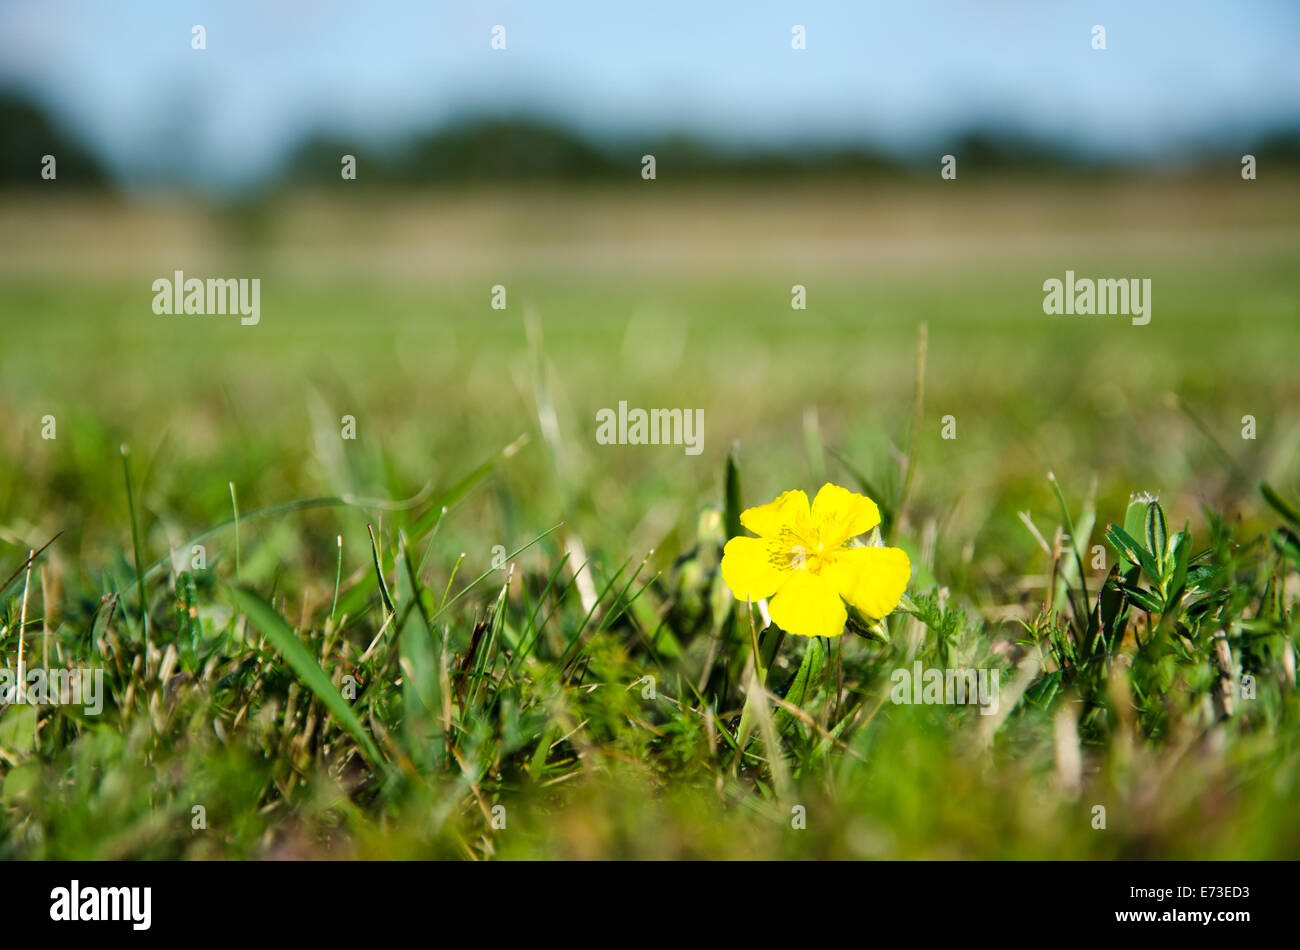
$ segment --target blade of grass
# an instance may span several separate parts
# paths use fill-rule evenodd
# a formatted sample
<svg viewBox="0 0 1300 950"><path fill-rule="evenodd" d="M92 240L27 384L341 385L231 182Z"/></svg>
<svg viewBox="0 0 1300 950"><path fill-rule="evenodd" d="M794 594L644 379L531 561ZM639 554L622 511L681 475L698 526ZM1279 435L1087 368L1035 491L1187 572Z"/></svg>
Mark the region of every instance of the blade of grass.
<svg viewBox="0 0 1300 950"><path fill-rule="evenodd" d="M904 516L914 474L917 448L917 441L922 422L925 390L925 379L928 345L928 324L923 321L918 326L913 414L909 436L908 448L905 472L897 503L894 507L895 523L901 522Z"/></svg>
<svg viewBox="0 0 1300 950"><path fill-rule="evenodd" d="M449 600L442 603L436 613L430 618L431 622L435 621L448 609L456 603L479 583L497 570L497 568L489 568L472 581ZM537 536L519 548L507 555L507 562L530 548L563 526L564 522L559 522L553 526Z"/></svg>
<svg viewBox="0 0 1300 950"><path fill-rule="evenodd" d="M738 449L734 445L727 458L725 473L725 494L724 521L727 540L741 536L743 532L740 517L743 508L737 456Z"/></svg>
<svg viewBox="0 0 1300 950"><path fill-rule="evenodd" d="M123 464L132 534L134 563L133 568L136 574L137 587L141 619L140 632L145 651L145 663L147 668L148 660L148 629L144 577L140 572L142 559L141 548L129 459L129 447L123 443L120 447Z"/></svg>
<svg viewBox="0 0 1300 950"><path fill-rule="evenodd" d="M384 605L390 614L397 613L383 574L379 550L372 525L367 524L367 528L370 539L374 566L379 588Z"/></svg>
<svg viewBox="0 0 1300 950"><path fill-rule="evenodd" d="M301 681L316 695L344 729L356 740L363 753L371 764L380 767L387 767L376 746L350 705L334 687L328 677L280 614L254 592L244 587L227 585L227 589L237 605L271 644Z"/></svg>
<svg viewBox="0 0 1300 950"><path fill-rule="evenodd" d="M38 558L62 535L63 530L60 530L43 545L32 553L28 557L0 587L0 597L4 596L12 582L18 577Z"/></svg>
<svg viewBox="0 0 1300 950"><path fill-rule="evenodd" d="M237 582L241 577L241 572L242 568L241 559L239 524L239 512L237 503L236 490L233 481L228 482L232 505L235 549L236 575Z"/></svg>
<svg viewBox="0 0 1300 950"><path fill-rule="evenodd" d="M341 580L341 573L343 557L342 552L342 534L337 537L337 543L338 553L337 557L336 578L330 615L331 622L335 619L335 614L337 606L339 588Z"/></svg>

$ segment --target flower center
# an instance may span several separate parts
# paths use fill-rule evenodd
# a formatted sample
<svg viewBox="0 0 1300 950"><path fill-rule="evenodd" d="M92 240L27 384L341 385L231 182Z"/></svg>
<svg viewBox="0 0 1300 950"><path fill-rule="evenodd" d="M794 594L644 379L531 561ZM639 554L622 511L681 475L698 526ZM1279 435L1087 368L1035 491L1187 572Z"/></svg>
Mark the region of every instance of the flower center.
<svg viewBox="0 0 1300 950"><path fill-rule="evenodd" d="M783 527L776 542L772 547L771 560L774 566L784 571L805 570L818 574L833 561L837 548L827 549L820 537L820 533L805 525Z"/></svg>

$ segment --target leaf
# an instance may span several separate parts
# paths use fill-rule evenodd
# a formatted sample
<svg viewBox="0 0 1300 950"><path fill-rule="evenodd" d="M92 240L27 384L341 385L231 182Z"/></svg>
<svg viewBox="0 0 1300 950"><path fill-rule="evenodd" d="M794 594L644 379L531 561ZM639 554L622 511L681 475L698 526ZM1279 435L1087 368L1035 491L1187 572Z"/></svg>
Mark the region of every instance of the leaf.
<svg viewBox="0 0 1300 950"><path fill-rule="evenodd" d="M1170 544L1170 553L1173 563L1173 570L1169 587L1171 601L1175 596L1181 597L1182 592L1186 587L1192 544L1192 540L1188 525L1184 529L1172 537Z"/></svg>
<svg viewBox="0 0 1300 950"><path fill-rule="evenodd" d="M852 605L846 603L847 619L846 626L850 631L866 638L876 640L883 643L891 642L888 633L883 621L868 618ZM919 563L917 560L912 563Z"/></svg>
<svg viewBox="0 0 1300 950"><path fill-rule="evenodd" d="M399 529L395 586L398 601L408 605L395 637L402 674L402 694L404 721L400 734L405 744L404 753L427 768L432 768L439 757L445 754L442 734L437 723L437 714L442 705L438 658L434 649L436 638L430 626L414 566L404 532Z"/></svg>
<svg viewBox="0 0 1300 950"><path fill-rule="evenodd" d="M1149 592L1136 585L1121 581L1116 581L1115 586L1126 594L1131 601L1149 613L1160 613L1162 609L1161 603Z"/></svg>
<svg viewBox="0 0 1300 950"><path fill-rule="evenodd" d="M42 787L42 777L40 763L29 761L9 770L3 781L3 791L0 796L6 804L12 805L18 800L30 795L39 795Z"/></svg>
<svg viewBox="0 0 1300 950"><path fill-rule="evenodd" d="M1188 565L1192 543L1190 533L1186 528L1175 536L1173 547L1174 564L1171 577L1165 588L1164 611L1159 630L1160 634L1173 629L1178 620L1186 590L1186 584Z"/></svg>
<svg viewBox="0 0 1300 950"><path fill-rule="evenodd" d="M1162 507L1154 501L1147 504L1145 519L1145 534L1148 550L1158 562L1161 570L1161 580L1165 576L1167 569L1166 557L1168 541L1167 523Z"/></svg>
<svg viewBox="0 0 1300 950"><path fill-rule="evenodd" d="M427 511L414 522L407 535L417 544L437 526L442 517L443 509L449 507L492 472L498 464L511 458L528 442L527 434L516 439L449 488L433 498ZM337 607L338 613L354 616L364 607L371 594L378 586L377 578L365 573L350 590L341 594ZM348 500L341 503L361 508ZM252 515L245 515L242 520L249 521Z"/></svg>
<svg viewBox="0 0 1300 950"><path fill-rule="evenodd" d="M1119 586L1119 566L1115 563L1110 569L1098 597L1099 622L1108 643L1121 623L1124 610L1124 598Z"/></svg>
<svg viewBox="0 0 1300 950"><path fill-rule="evenodd" d="M786 701L792 705L802 708L814 698L820 690L822 674L825 662L826 650L820 637L810 637L799 669L785 697Z"/></svg>
<svg viewBox="0 0 1300 950"><path fill-rule="evenodd" d="M1271 538L1274 547L1300 569L1300 539L1295 532L1283 527L1277 529L1272 533Z"/></svg>
<svg viewBox="0 0 1300 950"><path fill-rule="evenodd" d="M333 686L328 677L282 617L257 594L246 588L227 585L234 600L277 651L296 675L322 702L345 730L356 740L369 761L376 766L386 766L376 746L350 705Z"/></svg>
<svg viewBox="0 0 1300 950"><path fill-rule="evenodd" d="M1267 502L1287 520L1294 529L1300 530L1300 507L1286 499L1267 483L1261 483L1260 490Z"/></svg>
<svg viewBox="0 0 1300 950"><path fill-rule="evenodd" d="M382 600L389 614L394 614L396 610L383 574L383 569L375 535L372 526L368 524L367 528L371 545L374 568Z"/></svg>
<svg viewBox="0 0 1300 950"><path fill-rule="evenodd" d="M1129 502L1122 529L1130 538L1134 539L1144 532L1146 502L1136 499ZM1134 559L1127 559L1127 567L1121 569L1126 572L1128 567L1138 566L1138 562Z"/></svg>
<svg viewBox="0 0 1300 950"><path fill-rule="evenodd" d="M775 658L780 646L786 637L785 632L775 625L770 625L759 634L760 654L760 668L767 671L767 685L771 682Z"/></svg>
<svg viewBox="0 0 1300 950"><path fill-rule="evenodd" d="M743 532L740 517L742 509L740 480L735 448L727 456L725 475L725 540L741 536Z"/></svg>
<svg viewBox="0 0 1300 950"><path fill-rule="evenodd" d="M1088 612L1087 606L1089 595L1083 561L1083 553L1090 538L1095 521L1095 482L1081 514L1081 520L1077 527L1073 519L1058 480L1050 471L1048 477L1069 538L1069 549L1073 557L1062 564L1058 574L1053 599L1054 604L1067 600L1072 604L1075 621ZM1079 585L1078 591L1073 590L1076 580Z"/></svg>
<svg viewBox="0 0 1300 950"><path fill-rule="evenodd" d="M60 530L41 547L33 552L0 586L0 598L4 595L12 583L49 548L64 532Z"/></svg>
<svg viewBox="0 0 1300 950"><path fill-rule="evenodd" d="M1107 529L1106 538L1111 545L1121 552L1129 566L1140 566L1150 579L1158 582L1161 577L1160 569L1151 554L1125 530L1113 524Z"/></svg>
<svg viewBox="0 0 1300 950"><path fill-rule="evenodd" d="M14 753L24 755L30 752L35 744L35 729L37 714L36 706L25 702L8 706L0 718L0 745Z"/></svg>

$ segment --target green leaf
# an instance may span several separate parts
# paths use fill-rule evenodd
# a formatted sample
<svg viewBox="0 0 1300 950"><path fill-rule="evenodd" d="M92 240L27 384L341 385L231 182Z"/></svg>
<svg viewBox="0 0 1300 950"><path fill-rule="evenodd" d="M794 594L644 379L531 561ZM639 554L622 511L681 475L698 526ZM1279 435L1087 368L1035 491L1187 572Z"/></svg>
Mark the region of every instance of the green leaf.
<svg viewBox="0 0 1300 950"><path fill-rule="evenodd" d="M387 611L392 614L397 612L391 596L383 574L383 569L375 535L371 525L367 525L372 551L373 564L381 597Z"/></svg>
<svg viewBox="0 0 1300 950"><path fill-rule="evenodd" d="M1161 573L1159 567L1150 553L1124 529L1112 524L1106 534L1107 541L1122 554L1128 566L1140 566L1150 579L1157 582L1161 579Z"/></svg>
<svg viewBox="0 0 1300 950"><path fill-rule="evenodd" d="M435 496L426 512L417 519L407 532L413 544L421 542L441 521L443 509L451 506L491 473L498 464L511 458L528 442L527 435L522 435L449 488ZM349 591L341 594L337 607L338 613L354 616L363 608L378 585L378 578L365 573ZM356 506L351 500L340 503ZM249 521L252 515L245 515L242 520Z"/></svg>
<svg viewBox="0 0 1300 950"><path fill-rule="evenodd" d="M1160 613L1163 605L1149 592L1133 584L1122 581L1116 581L1115 586L1126 594L1131 601L1150 614Z"/></svg>
<svg viewBox="0 0 1300 950"><path fill-rule="evenodd" d="M1192 547L1192 539L1188 525L1184 529L1175 534L1170 540L1169 551L1173 566L1173 572L1171 578L1170 591L1176 591L1186 586Z"/></svg>
<svg viewBox="0 0 1300 950"><path fill-rule="evenodd" d="M1147 504L1145 516L1145 534L1148 550L1157 561L1161 570L1161 578L1165 575L1167 566L1166 557L1168 540L1167 523L1162 507L1154 501Z"/></svg>
<svg viewBox="0 0 1300 950"><path fill-rule="evenodd" d="M799 669L794 680L785 697L786 701L792 705L802 708L814 698L820 690L822 674L825 664L826 650L820 637L810 637Z"/></svg>
<svg viewBox="0 0 1300 950"><path fill-rule="evenodd" d="M1100 622L1108 648L1110 644L1122 629L1128 613L1119 571L1119 565L1115 564L1111 567L1098 598L1098 604L1100 612Z"/></svg>
<svg viewBox="0 0 1300 950"><path fill-rule="evenodd" d="M29 761L9 770L3 781L3 791L0 796L6 804L10 805L27 796L36 796L40 794L42 787L40 763ZM13 746L6 744L11 750Z"/></svg>
<svg viewBox="0 0 1300 950"><path fill-rule="evenodd" d="M772 679L772 674L775 658L781 644L786 636L785 632L775 625L770 625L759 634L760 658L760 669L767 671L767 687Z"/></svg>
<svg viewBox="0 0 1300 950"><path fill-rule="evenodd" d="M1261 483L1260 490L1267 502L1287 520L1294 529L1300 530L1300 507L1283 497L1267 483Z"/></svg>
<svg viewBox="0 0 1300 950"><path fill-rule="evenodd" d="M1126 511L1123 527L1126 532L1135 538L1143 528L1147 502L1143 498L1135 498L1131 500Z"/></svg>
<svg viewBox="0 0 1300 950"><path fill-rule="evenodd" d="M725 540L741 536L743 531L740 519L742 508L740 480L735 448L727 456L725 475Z"/></svg>
<svg viewBox="0 0 1300 950"><path fill-rule="evenodd" d="M883 643L891 642L888 633L883 621L867 617L852 605L846 603L847 620L846 627L852 632L869 639L873 639ZM913 560L914 564L920 563L919 560ZM904 609L900 602L900 609Z"/></svg>
<svg viewBox="0 0 1300 950"><path fill-rule="evenodd" d="M377 748L349 703L340 694L285 620L257 594L246 588L228 585L228 590L238 606L272 645L302 682L318 697L345 730L355 738L368 760L375 766L387 766Z"/></svg>
<svg viewBox="0 0 1300 950"><path fill-rule="evenodd" d="M37 716L36 705L25 703L10 705L0 717L0 745L14 753L24 755L30 752L35 744L35 728Z"/></svg>
<svg viewBox="0 0 1300 950"><path fill-rule="evenodd" d="M1174 562L1171 576L1164 592L1164 611L1159 630L1160 635L1172 630L1178 621L1186 589L1188 566L1192 544L1190 532L1185 529L1176 535L1172 546Z"/></svg>
<svg viewBox="0 0 1300 950"><path fill-rule="evenodd" d="M1283 527L1275 530L1271 536L1274 547L1300 569L1300 539L1295 532Z"/></svg>

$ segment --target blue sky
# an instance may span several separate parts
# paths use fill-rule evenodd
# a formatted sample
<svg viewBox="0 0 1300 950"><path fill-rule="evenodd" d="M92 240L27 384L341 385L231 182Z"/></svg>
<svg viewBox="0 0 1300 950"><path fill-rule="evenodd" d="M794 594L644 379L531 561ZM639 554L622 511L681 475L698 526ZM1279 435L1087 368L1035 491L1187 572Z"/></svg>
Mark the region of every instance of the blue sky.
<svg viewBox="0 0 1300 950"><path fill-rule="evenodd" d="M200 181L239 181L266 172L303 133L321 128L381 141L468 111L542 111L597 134L682 129L740 143L865 142L903 149L990 120L1063 139L1084 151L1144 157L1165 154L1194 142L1223 142L1300 120L1300 3L1278 0L1063 2L1059 0L947 0L765 3L697 0L476 2L312 0L0 0L0 84L38 98L127 178L146 179L153 169L179 156L186 175ZM489 31L497 23L507 27L507 50L492 51ZM789 48L793 24L807 27L807 51ZM207 50L190 49L192 24L207 28ZM1107 50L1090 49L1092 25L1107 27Z"/></svg>

